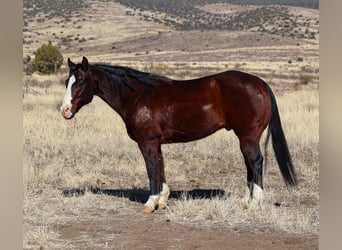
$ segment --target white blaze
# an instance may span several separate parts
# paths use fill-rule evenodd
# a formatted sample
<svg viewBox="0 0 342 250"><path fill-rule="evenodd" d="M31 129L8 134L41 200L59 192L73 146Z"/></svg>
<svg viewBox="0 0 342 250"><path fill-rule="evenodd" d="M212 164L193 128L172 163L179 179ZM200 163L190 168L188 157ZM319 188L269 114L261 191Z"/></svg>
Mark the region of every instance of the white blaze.
<svg viewBox="0 0 342 250"><path fill-rule="evenodd" d="M72 75L69 79L67 87L67 91L65 97L64 96L63 106L68 105L72 106L71 105L72 96L71 92L72 86L76 81L76 79L74 75Z"/></svg>
<svg viewBox="0 0 342 250"><path fill-rule="evenodd" d="M64 117L70 118L72 114L71 111L72 103L71 105L72 95L71 91L72 87L72 86L76 81L76 79L74 75L72 75L69 79L67 87L67 90L64 98L63 103L61 106L60 110Z"/></svg>

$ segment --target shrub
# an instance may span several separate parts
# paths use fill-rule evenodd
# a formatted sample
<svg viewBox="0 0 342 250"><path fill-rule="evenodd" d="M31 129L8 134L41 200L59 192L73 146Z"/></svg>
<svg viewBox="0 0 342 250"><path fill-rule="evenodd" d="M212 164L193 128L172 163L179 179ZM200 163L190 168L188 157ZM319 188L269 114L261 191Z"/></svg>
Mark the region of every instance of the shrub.
<svg viewBox="0 0 342 250"><path fill-rule="evenodd" d="M56 73L58 69L59 69L63 62L63 57L59 50L57 46L55 46L50 43L46 45L43 45L39 48L37 50L35 54L35 58L33 62L33 69L44 74Z"/></svg>

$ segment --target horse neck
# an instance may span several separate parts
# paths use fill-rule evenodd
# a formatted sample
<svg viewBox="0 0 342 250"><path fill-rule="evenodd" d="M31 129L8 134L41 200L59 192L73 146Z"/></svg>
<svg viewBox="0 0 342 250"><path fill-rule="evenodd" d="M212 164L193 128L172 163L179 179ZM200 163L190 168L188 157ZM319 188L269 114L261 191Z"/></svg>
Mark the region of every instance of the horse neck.
<svg viewBox="0 0 342 250"><path fill-rule="evenodd" d="M94 78L95 84L95 94L99 97L105 102L113 109L125 120L126 118L126 109L127 103L132 102L137 98L137 94L131 90L124 86L123 85L121 90L118 90L113 87L113 83L107 77L103 72L99 72L97 71Z"/></svg>

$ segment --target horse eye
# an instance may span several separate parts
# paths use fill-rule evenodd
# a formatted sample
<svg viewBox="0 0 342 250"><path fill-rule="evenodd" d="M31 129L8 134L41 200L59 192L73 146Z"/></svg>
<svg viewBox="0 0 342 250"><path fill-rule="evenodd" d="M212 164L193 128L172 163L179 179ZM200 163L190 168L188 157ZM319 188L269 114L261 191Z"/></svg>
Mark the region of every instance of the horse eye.
<svg viewBox="0 0 342 250"><path fill-rule="evenodd" d="M82 78L80 78L77 83L78 86L80 86L84 84L84 79Z"/></svg>

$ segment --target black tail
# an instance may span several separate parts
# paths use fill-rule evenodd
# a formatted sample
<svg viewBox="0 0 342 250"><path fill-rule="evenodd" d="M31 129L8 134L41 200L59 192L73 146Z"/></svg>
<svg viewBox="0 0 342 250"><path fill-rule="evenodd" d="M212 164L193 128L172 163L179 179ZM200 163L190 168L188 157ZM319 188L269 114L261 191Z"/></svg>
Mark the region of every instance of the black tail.
<svg viewBox="0 0 342 250"><path fill-rule="evenodd" d="M287 186L293 186L297 185L297 175L291 159L284 133L282 127L278 109L275 97L270 87L265 83L266 87L270 93L272 109L271 119L269 125L265 145L265 155L266 153L266 149L269 139L271 133L272 135L272 143L276 158L282 175L284 179ZM266 159L266 154L265 157Z"/></svg>

